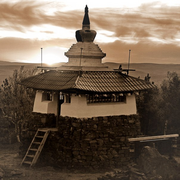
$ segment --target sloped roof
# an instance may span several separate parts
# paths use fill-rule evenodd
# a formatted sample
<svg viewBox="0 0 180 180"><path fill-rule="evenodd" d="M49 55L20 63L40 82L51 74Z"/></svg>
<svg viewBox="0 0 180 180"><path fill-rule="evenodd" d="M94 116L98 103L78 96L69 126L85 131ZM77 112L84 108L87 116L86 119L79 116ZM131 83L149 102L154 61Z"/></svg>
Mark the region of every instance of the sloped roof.
<svg viewBox="0 0 180 180"><path fill-rule="evenodd" d="M20 85L21 84L27 87L36 89L41 90L59 90L59 91L75 89L77 90L81 90L95 92L122 92L139 91L153 88L155 86L149 82L133 77L118 72L112 71L60 71L52 70L47 72L27 78L21 81Z"/></svg>

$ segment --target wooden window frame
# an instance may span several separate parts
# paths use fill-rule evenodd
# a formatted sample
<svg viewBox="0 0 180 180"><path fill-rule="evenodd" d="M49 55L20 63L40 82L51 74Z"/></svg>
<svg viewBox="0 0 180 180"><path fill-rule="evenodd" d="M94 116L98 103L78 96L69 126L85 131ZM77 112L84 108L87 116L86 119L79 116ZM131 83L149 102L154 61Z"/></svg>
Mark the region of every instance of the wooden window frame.
<svg viewBox="0 0 180 180"><path fill-rule="evenodd" d="M44 91L43 93L42 91L42 101L52 101L52 96L53 96L51 92Z"/></svg>
<svg viewBox="0 0 180 180"><path fill-rule="evenodd" d="M111 103L114 102L112 103L116 102L114 103L124 102L125 104L126 100L126 95L122 94L124 95L116 94L90 94L88 95L87 96L87 101L88 105L90 103Z"/></svg>
<svg viewBox="0 0 180 180"><path fill-rule="evenodd" d="M65 103L71 103L71 95L70 94L66 94L65 97Z"/></svg>

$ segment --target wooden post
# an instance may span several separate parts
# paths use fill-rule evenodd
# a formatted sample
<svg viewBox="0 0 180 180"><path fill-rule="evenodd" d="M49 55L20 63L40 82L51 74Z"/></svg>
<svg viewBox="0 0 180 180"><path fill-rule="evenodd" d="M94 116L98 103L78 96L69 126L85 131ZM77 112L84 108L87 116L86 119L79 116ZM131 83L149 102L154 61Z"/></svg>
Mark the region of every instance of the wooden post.
<svg viewBox="0 0 180 180"><path fill-rule="evenodd" d="M176 155L177 151L177 138L176 136L173 140L172 138L171 152L172 151L173 156Z"/></svg>
<svg viewBox="0 0 180 180"><path fill-rule="evenodd" d="M58 128L59 118L60 109L59 96L59 91L57 91L57 96L56 94L57 98L57 111L56 124L56 128Z"/></svg>

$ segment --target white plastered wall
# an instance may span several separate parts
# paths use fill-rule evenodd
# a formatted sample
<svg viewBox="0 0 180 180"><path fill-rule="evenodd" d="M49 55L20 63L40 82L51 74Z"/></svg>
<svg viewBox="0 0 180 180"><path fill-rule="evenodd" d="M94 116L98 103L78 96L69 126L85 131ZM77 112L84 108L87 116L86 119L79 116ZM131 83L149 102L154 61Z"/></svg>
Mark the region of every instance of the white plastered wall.
<svg viewBox="0 0 180 180"><path fill-rule="evenodd" d="M57 115L57 98L56 94L53 94L52 97L52 101L42 101L42 93L43 95L42 91L37 91L36 94L33 108L33 112L36 112L44 114L53 114Z"/></svg>
<svg viewBox="0 0 180 180"><path fill-rule="evenodd" d="M72 93L71 99L71 103L63 103L61 107L61 114L62 116L66 116L80 118L86 118L102 116L109 116L124 115L137 114L136 103L135 95L133 93L131 96L127 96L126 99L126 103L122 102L94 103L88 103L87 105L86 96L84 95L80 97L73 94Z"/></svg>

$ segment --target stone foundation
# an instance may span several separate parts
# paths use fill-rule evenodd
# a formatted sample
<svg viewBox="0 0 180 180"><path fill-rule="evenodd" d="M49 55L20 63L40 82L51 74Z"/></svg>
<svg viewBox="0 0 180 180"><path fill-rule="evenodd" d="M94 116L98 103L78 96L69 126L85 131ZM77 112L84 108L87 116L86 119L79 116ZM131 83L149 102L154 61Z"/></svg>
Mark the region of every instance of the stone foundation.
<svg viewBox="0 0 180 180"><path fill-rule="evenodd" d="M79 119L68 117L60 117L59 124L58 132L52 132L48 138L39 160L42 164L45 160L49 165L56 165L62 167L79 169L80 168L90 168L94 169L111 168L117 167L125 164L129 162L132 158L134 147L130 147L131 145L128 141L128 137L135 137L141 134L140 127L140 123L137 115L132 115L128 116L118 116L102 117L83 119Z"/></svg>

